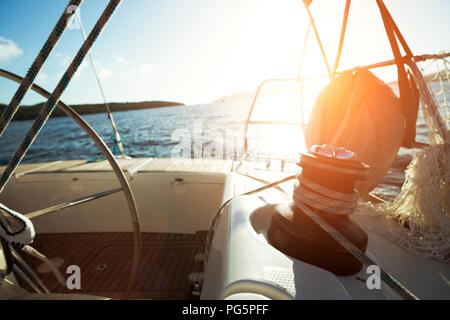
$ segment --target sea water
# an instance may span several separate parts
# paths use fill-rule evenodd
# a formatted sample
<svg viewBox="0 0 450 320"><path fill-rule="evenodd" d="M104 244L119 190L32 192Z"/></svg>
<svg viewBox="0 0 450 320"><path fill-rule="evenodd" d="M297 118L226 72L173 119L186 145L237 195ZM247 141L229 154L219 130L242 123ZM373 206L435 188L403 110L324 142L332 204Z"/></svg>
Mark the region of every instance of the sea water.
<svg viewBox="0 0 450 320"><path fill-rule="evenodd" d="M131 157L155 157L166 158L173 157L196 158L241 159L243 152L243 132L253 95L248 94L222 99L206 104L118 112L112 113L124 146L125 153ZM21 163L27 163L75 159L101 159L101 154L87 134L69 117L49 119ZM268 125L254 124L249 127L248 136L248 160L264 161L265 156L295 158L296 153L304 149L303 127L291 125ZM256 105L252 120L306 123L318 91L311 90L303 94L304 110L301 114L299 95L288 91L276 95L272 94L263 95ZM393 198L399 191L404 179L404 170L409 163L413 152L418 150L402 149L392 167L375 192L379 196L386 198ZM6 165L12 157L31 125L33 120L26 121L13 121L0 139L0 165ZM113 133L106 114L90 114L83 117L97 132L111 149L114 149ZM420 111L417 127L417 141L427 142L427 129Z"/></svg>

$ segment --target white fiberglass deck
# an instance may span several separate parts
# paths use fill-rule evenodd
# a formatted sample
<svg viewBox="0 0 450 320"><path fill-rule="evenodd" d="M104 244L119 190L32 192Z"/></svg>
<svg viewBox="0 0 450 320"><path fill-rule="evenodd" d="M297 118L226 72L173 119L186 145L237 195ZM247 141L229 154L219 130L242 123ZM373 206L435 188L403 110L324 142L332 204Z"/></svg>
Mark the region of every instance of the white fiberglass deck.
<svg viewBox="0 0 450 320"><path fill-rule="evenodd" d="M298 261L285 255L268 244L262 235L270 220L269 216L258 222L263 228L256 231L250 215L258 206L290 200L293 184L292 180L282 185L280 189L273 188L249 197L241 197L232 201L224 212L214 237L211 259L212 267L207 271L202 293L204 299L224 299L240 293L272 298L305 299L386 299L399 298L383 285L382 291L368 291L365 282L368 274L363 270L355 276L338 277L325 270ZM146 159L118 159L119 163L129 180L135 196L140 216L141 231L145 234L182 234L188 237L208 229L211 218L222 203L232 197L295 173L298 167L287 167L285 172L279 171L279 167L266 169L264 164L245 163L241 164L225 160L191 159ZM0 202L24 214L56 204L118 187L118 183L106 160L88 163L85 159L21 165L0 197ZM109 236L108 233L126 234L132 231L126 202L122 194L118 193L91 202L33 219L37 233L44 237L65 237L79 234ZM368 231L369 239L367 254L422 299L450 299L450 267L446 264L414 256L378 234ZM153 287L144 287L139 297L182 297L185 291L149 293ZM371 224L383 223L381 217L371 218L354 215L354 219L369 231ZM199 241L188 254L200 253L203 246ZM109 296L115 295L103 290L91 289ZM185 289L188 283L180 282ZM151 249L147 256L153 257Z"/></svg>

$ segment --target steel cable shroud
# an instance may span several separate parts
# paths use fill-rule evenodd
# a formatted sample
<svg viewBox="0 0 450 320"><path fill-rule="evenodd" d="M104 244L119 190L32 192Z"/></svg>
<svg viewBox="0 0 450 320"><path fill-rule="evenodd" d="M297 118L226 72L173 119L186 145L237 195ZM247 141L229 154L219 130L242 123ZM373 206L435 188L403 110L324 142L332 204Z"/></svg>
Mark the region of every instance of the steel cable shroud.
<svg viewBox="0 0 450 320"><path fill-rule="evenodd" d="M0 193L2 191L9 180L39 133L39 132L50 116L64 91L85 57L116 8L121 2L121 0L111 0L92 30L87 39L83 44L51 95L43 107L18 149L0 178Z"/></svg>
<svg viewBox="0 0 450 320"><path fill-rule="evenodd" d="M1 136L19 108L20 103L31 86L40 70L66 28L69 21L72 18L73 14L69 9L75 6L79 7L84 0L71 0L65 9L46 42L41 49L20 85L9 104L0 117L0 136Z"/></svg>

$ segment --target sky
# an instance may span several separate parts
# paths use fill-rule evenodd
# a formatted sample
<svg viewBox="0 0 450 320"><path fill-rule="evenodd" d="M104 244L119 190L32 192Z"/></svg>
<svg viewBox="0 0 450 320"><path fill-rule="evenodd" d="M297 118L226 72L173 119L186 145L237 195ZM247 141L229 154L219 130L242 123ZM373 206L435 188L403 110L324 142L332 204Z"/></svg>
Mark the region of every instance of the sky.
<svg viewBox="0 0 450 320"><path fill-rule="evenodd" d="M207 103L225 96L257 89L258 83L267 78L296 77L308 22L307 15L301 0L123 0L93 47L92 52L107 99L113 101L169 100L190 104ZM0 68L22 75L26 73L66 6L69 0L0 0ZM414 54L436 53L441 50L450 51L450 0L384 0ZM392 59L392 55L375 0L352 0L341 62L341 69ZM36 79L36 83L52 91L84 40L78 28L66 30ZM333 64L337 48L345 0L314 0L310 6L330 64ZM62 100L68 104L99 103L102 99L90 64L87 58L62 96ZM320 75L326 72L316 41L310 36L302 74L306 76ZM84 0L80 10L81 20L88 34L107 4L108 0ZM0 103L8 104L18 85L0 78ZM391 68L375 73L388 82L395 77L395 70ZM44 101L36 94L29 92L22 103L32 104Z"/></svg>

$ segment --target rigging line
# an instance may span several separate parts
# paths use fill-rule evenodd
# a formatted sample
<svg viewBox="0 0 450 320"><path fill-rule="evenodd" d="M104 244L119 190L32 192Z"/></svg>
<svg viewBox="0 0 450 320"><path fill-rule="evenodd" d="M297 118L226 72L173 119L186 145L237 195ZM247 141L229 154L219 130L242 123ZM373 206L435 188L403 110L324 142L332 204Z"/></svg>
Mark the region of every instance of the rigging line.
<svg viewBox="0 0 450 320"><path fill-rule="evenodd" d="M438 111L438 107L431 94L428 88L428 86L416 64L413 60L413 55L407 44L382 0L377 0L377 2L382 18L396 62L398 71L398 79L400 91L400 98L402 98L402 88L401 83L410 83L406 77L406 72L404 68L404 64L408 65L412 73L420 92L422 92L421 99L423 103L429 111L432 119L440 135L444 142L447 141L447 131L440 115ZM406 59L403 63L397 40L399 40L406 54Z"/></svg>
<svg viewBox="0 0 450 320"><path fill-rule="evenodd" d="M340 58L341 56L346 29L351 1L352 0L347 0L346 2L344 14L344 18L343 19L341 32L338 49L336 59L333 67L333 71L332 73L333 77L334 77L339 66Z"/></svg>
<svg viewBox="0 0 450 320"><path fill-rule="evenodd" d="M394 57L398 70L398 83L405 79L406 75L404 68L405 61L404 61L398 44L395 30L393 25L394 21L387 11L386 7L383 4L382 0L377 0L377 4L378 4L383 23ZM409 59L408 55L404 58ZM401 92L400 95L401 97Z"/></svg>
<svg viewBox="0 0 450 320"><path fill-rule="evenodd" d="M303 79L301 77L301 72L303 67L304 59L306 54L306 50L310 32L311 26L311 20L308 25L307 30L306 32L303 46L300 60L298 70L298 74L297 78L299 79Z"/></svg>
<svg viewBox="0 0 450 320"><path fill-rule="evenodd" d="M395 22L387 8L382 0L377 0L377 1L382 8L387 17L390 22L394 32L399 41L403 48L408 58L412 58L413 56L412 52L406 41L403 36Z"/></svg>
<svg viewBox="0 0 450 320"><path fill-rule="evenodd" d="M236 171L237 174L241 175L259 182L267 185L268 184L272 183L270 182L260 178L255 177L249 174L242 172L240 172ZM287 195L289 198L290 196L287 192L277 185L273 187L276 189L285 195Z"/></svg>
<svg viewBox="0 0 450 320"><path fill-rule="evenodd" d="M66 28L69 20L72 16L73 12L71 8L80 6L83 0L71 0L68 4L48 38L33 62L26 75L21 82L19 87L8 105L4 110L0 118L0 136L1 136L19 108L20 103L31 86L46 60L57 43L60 37Z"/></svg>
<svg viewBox="0 0 450 320"><path fill-rule="evenodd" d="M33 257L38 259L47 265L47 266L53 274L57 280L60 285L64 287L66 286L66 280L59 269L58 268L55 263L37 250L29 245L27 245L22 248L23 251Z"/></svg>
<svg viewBox="0 0 450 320"><path fill-rule="evenodd" d="M332 75L328 61L320 38L313 18L308 5L306 5L306 3L302 1L304 4L305 8L307 12L317 40L323 59L328 73L329 78L332 78Z"/></svg>
<svg viewBox="0 0 450 320"><path fill-rule="evenodd" d="M61 78L53 92L41 110L22 142L15 154L0 177L0 193L2 192L5 186L26 154L42 128L49 118L60 98L85 57L116 8L120 4L121 0L110 0L109 3L89 35L88 39L83 44L64 74Z"/></svg>
<svg viewBox="0 0 450 320"><path fill-rule="evenodd" d="M216 227L222 215L224 210L231 201L239 197L249 195L255 194L260 192L271 188L285 182L296 179L296 175L291 175L280 180L270 183L258 188L232 197L223 203L216 212L212 219L210 223L206 240L205 245L204 268L205 272L206 270L208 260L210 248L212 244L212 238Z"/></svg>
<svg viewBox="0 0 450 320"><path fill-rule="evenodd" d="M27 263L18 253L11 245L10 249L14 257L17 261L33 279L45 292L45 293L49 294L51 293L50 291L45 285L39 277L32 269Z"/></svg>
<svg viewBox="0 0 450 320"><path fill-rule="evenodd" d="M140 260L141 236L139 218L134 197L130 188L128 181L120 168L111 151L104 142L85 120L80 116L70 107L60 100L57 103L58 108L75 121L94 142L96 146L100 149L110 164L120 183L128 204L134 237L134 244L133 263L132 268L137 269ZM10 72L0 69L0 77L4 77L18 83L22 80L22 78ZM47 91L35 84L32 84L31 89L47 99L52 95ZM131 275L130 278L129 283L135 282L135 276ZM127 287L132 288L130 284ZM136 272L131 271L135 274Z"/></svg>
<svg viewBox="0 0 450 320"><path fill-rule="evenodd" d="M382 0L376 0L379 7L384 21L386 19L390 25L392 29L392 33L397 37L405 52L407 58L406 63L410 69L420 90L423 94L421 99L423 103L429 111L437 129L440 135L444 142L448 141L448 135L445 124L442 119L438 111L438 106L435 101L430 92L431 91L423 76L414 60L414 57L404 38L399 29Z"/></svg>
<svg viewBox="0 0 450 320"><path fill-rule="evenodd" d="M311 26L311 20L308 24L307 30L305 36L304 42L300 59L298 70L297 78L300 82L300 107L301 117L302 127L303 131L305 131L305 127L304 104L304 79L302 79L301 74L303 67L304 59L306 54L306 50L308 42Z"/></svg>
<svg viewBox="0 0 450 320"><path fill-rule="evenodd" d="M444 53L434 54L426 54L414 56L413 57L414 62L418 62L427 60L432 59L444 59L448 57L450 57L450 52L442 52Z"/></svg>
<svg viewBox="0 0 450 320"><path fill-rule="evenodd" d="M311 209L307 206L300 202L295 202L296 206L301 210L322 228L326 232L335 240L346 250L362 263L368 266L377 264L333 227L320 216L316 213L315 209ZM381 279L394 290L398 294L405 300L419 300L415 295L399 282L390 274L386 271L380 267Z"/></svg>
<svg viewBox="0 0 450 320"><path fill-rule="evenodd" d="M108 116L109 121L110 120L113 131L114 137L114 143L118 148L123 158L127 158L126 154L125 156L123 145L118 131L114 120L108 103L99 77L93 56L91 50L88 54L95 76L96 80L104 102ZM84 41L87 39L86 35L81 19L78 9L75 14L77 18Z"/></svg>
<svg viewBox="0 0 450 320"><path fill-rule="evenodd" d="M15 265L14 263L13 268L14 273L24 280L36 293L41 294L43 293L38 287L28 276L25 272L21 270L19 266L16 263Z"/></svg>
<svg viewBox="0 0 450 320"><path fill-rule="evenodd" d="M294 201L297 207L307 215L346 250L358 260L366 265L377 265L376 263L333 227L311 209L300 202L296 202ZM211 221L210 224L205 244L204 261L204 270L206 271L214 232L222 215L224 210L232 200L242 196L255 194L268 189L279 185L280 184L297 178L297 175L292 175L258 188L232 197L223 203L216 212ZM419 300L416 296L386 271L380 267L381 279L405 300Z"/></svg>
<svg viewBox="0 0 450 320"><path fill-rule="evenodd" d="M1 276L0 277L0 287L4 286L8 289L10 289L16 292L19 296L22 296L28 294L30 293L26 290L20 287L16 284L5 278Z"/></svg>

